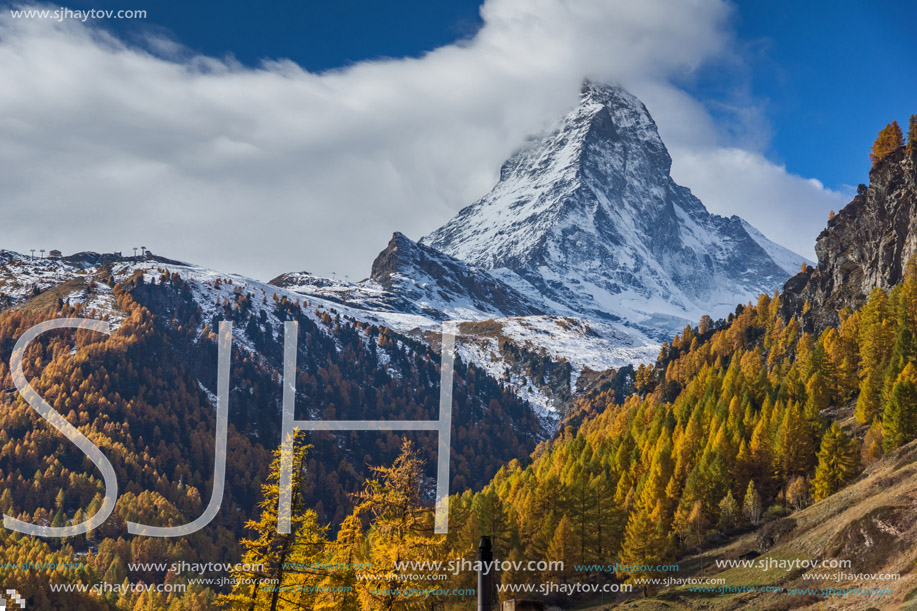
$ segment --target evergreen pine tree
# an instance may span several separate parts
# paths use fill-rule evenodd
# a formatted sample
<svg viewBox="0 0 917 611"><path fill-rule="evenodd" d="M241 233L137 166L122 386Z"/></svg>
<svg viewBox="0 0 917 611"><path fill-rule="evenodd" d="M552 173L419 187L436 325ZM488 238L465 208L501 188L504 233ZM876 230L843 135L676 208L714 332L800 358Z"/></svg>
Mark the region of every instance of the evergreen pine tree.
<svg viewBox="0 0 917 611"><path fill-rule="evenodd" d="M627 579L631 582L636 579L652 577L654 573L647 568L659 564L665 557L666 547L665 540L650 517L650 510L644 507L639 507L631 515L625 530L625 540L620 556L622 564L629 567L642 567L637 570L630 572L621 572L618 577ZM644 582L643 589L644 598L647 593L647 587Z"/></svg>
<svg viewBox="0 0 917 611"><path fill-rule="evenodd" d="M802 509L809 502L809 490L810 486L805 476L796 476L791 482L788 487L786 492L787 502L794 506L796 510Z"/></svg>
<svg viewBox="0 0 917 611"><path fill-rule="evenodd" d="M581 542L570 520L564 515L559 523L547 551L547 557L554 560L563 562L563 569L555 573L555 577L560 578L565 584L575 574L574 568L581 554Z"/></svg>
<svg viewBox="0 0 917 611"><path fill-rule="evenodd" d="M686 544L690 547L702 545L707 528L707 520L704 512L702 502L696 501L692 506L687 518L687 535L685 539Z"/></svg>
<svg viewBox="0 0 917 611"><path fill-rule="evenodd" d="M891 399L893 387L897 381L899 375L908 363L917 361L917 344L910 329L904 307L898 306L898 326L895 344L889 364L885 372L885 379L882 396L886 403Z"/></svg>
<svg viewBox="0 0 917 611"><path fill-rule="evenodd" d="M238 584L222 600L222 604L232 609L252 611L276 611L287 608L287 594L282 588L292 589L310 584L316 577L314 573L289 569L294 563L300 566L319 563L324 546L326 527L319 526L315 511L303 507L303 463L308 446L303 445L298 439L294 439L291 509L291 529L289 534L277 533L280 468L280 449L275 450L267 484L262 486L263 498L259 505L261 512L259 520L247 522L246 526L257 534L255 538L241 540L244 550L241 564L251 569L232 573ZM271 580L275 588L262 588L262 580Z"/></svg>
<svg viewBox="0 0 917 611"><path fill-rule="evenodd" d="M431 560L442 544L442 540L433 537L433 511L423 502L422 488L424 463L414 445L404 438L401 453L391 467L373 467L376 477L367 482L363 491L356 496L360 502L354 513L369 518L371 526L365 537L367 558L378 578L369 582L371 587L361 588L359 594L364 608L390 611L409 607L418 600L418 592L432 587L409 580L394 569L397 562ZM407 591L406 586L412 586L413 592Z"/></svg>
<svg viewBox="0 0 917 611"><path fill-rule="evenodd" d="M364 532L360 518L354 513L343 520L334 543L329 544L326 564L330 565L325 578L321 583L322 587L317 597L314 609L323 611L361 611L358 593L358 588L363 584L357 579L358 567L362 567L365 559Z"/></svg>
<svg viewBox="0 0 917 611"><path fill-rule="evenodd" d="M607 473L603 471L591 479L590 486L595 495L595 507L588 517L586 544L587 554L597 562L617 552L620 547L626 524L625 516L623 510L613 503L614 490L612 486Z"/></svg>
<svg viewBox="0 0 917 611"><path fill-rule="evenodd" d="M786 409L778 434L777 445L778 462L784 483L788 483L793 475L804 474L809 471L814 458L814 449L811 437L811 430L798 403L794 402Z"/></svg>
<svg viewBox="0 0 917 611"><path fill-rule="evenodd" d="M881 398L882 384L895 342L895 322L890 311L888 297L881 288L875 288L871 294L866 304L859 313L859 336L861 372L862 380L855 414L860 424L870 424L875 417L881 416Z"/></svg>
<svg viewBox="0 0 917 611"><path fill-rule="evenodd" d="M504 556L508 553L511 535L505 508L498 495L491 487L474 496L472 503L470 517L476 529L472 540L476 542L480 540L481 536L490 536L493 546L494 553L499 557Z"/></svg>
<svg viewBox="0 0 917 611"><path fill-rule="evenodd" d="M813 494L816 501L823 499L834 493L855 477L858 466L856 447L850 438L845 434L837 423L832 423L824 435L818 455L818 464L812 486Z"/></svg>
<svg viewBox="0 0 917 611"><path fill-rule="evenodd" d="M868 466L882 457L883 453L883 446L882 427L881 422L877 419L872 424L863 439L861 450L861 459L864 465Z"/></svg>
<svg viewBox="0 0 917 611"><path fill-rule="evenodd" d="M749 454L751 462L751 473L752 479L760 481L766 494L771 494L774 477L774 455L768 428L768 423L762 414L753 431L749 448Z"/></svg>
<svg viewBox="0 0 917 611"><path fill-rule="evenodd" d="M895 382L882 419L882 432L884 448L887 451L896 448L913 439L917 436L917 370L912 363L908 363L898 376Z"/></svg>

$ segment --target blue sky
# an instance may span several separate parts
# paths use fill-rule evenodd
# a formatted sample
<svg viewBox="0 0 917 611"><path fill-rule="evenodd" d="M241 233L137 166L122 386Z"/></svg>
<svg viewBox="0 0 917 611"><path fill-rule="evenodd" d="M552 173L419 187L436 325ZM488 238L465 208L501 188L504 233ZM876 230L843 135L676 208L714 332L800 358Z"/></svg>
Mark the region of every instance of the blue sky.
<svg viewBox="0 0 917 611"><path fill-rule="evenodd" d="M147 19L89 22L22 19L0 10L0 83L15 83L0 94L0 184L4 185L0 247L26 252L32 248L115 251L143 244L169 256L262 279L297 270L362 278L395 230L417 240L487 193L496 181L501 163L531 135L548 128L575 105L584 76L622 84L646 103L673 158L672 175L718 214L740 215L772 239L808 257L829 213L846 205L856 184L867 181L867 152L878 130L894 118L902 122L917 109L916 41L911 32L913 10L903 2L773 2L769 0L509 0L289 1L255 4L237 1L73 0L68 9L146 9Z"/></svg>
<svg viewBox="0 0 917 611"><path fill-rule="evenodd" d="M416 56L474 33L482 24L479 12L481 2L470 0L398 0L394 2L375 2L367 0L343 0L335 2L319 2L312 0L280 0L255 4L239 0L205 0L196 2L107 0L85 1L81 0L64 4L73 9L101 8L105 9L144 8L150 12L145 22L110 22L110 26L123 33L135 33L140 29L158 26L182 44L207 55L220 56L230 54L247 65L254 66L264 59L290 58L310 71L325 71L363 60L384 57Z"/></svg>
<svg viewBox="0 0 917 611"><path fill-rule="evenodd" d="M868 168L867 149L878 130L893 118L903 124L917 107L917 36L913 33L914 4L905 0L869 2L737 0L730 24L737 36L742 75L736 77L737 66L710 66L680 83L714 112L734 94L733 87L752 97L768 123L764 144L767 157L802 175L816 178L838 190L865 181ZM394 2L343 0L338 2L283 0L257 4L239 0L209 0L193 3L143 0L129 5L148 9L149 17L143 22L109 22L109 27L128 39L151 29L199 53L219 57L231 56L247 66L258 66L263 60L289 58L313 73L331 70L366 60L393 57L417 57L436 48L472 36L482 25L479 0L401 0ZM71 8L126 8L125 0L68 3Z"/></svg>
<svg viewBox="0 0 917 611"><path fill-rule="evenodd" d="M748 43L752 90L765 101L766 114L772 123L772 141L768 151L772 158L786 163L793 171L819 178L830 186L865 182L869 164L866 152L880 128L895 118L904 126L909 116L917 113L917 36L914 31L915 4L907 1L795 2L776 2L772 0L740 0L736 24L739 39Z"/></svg>

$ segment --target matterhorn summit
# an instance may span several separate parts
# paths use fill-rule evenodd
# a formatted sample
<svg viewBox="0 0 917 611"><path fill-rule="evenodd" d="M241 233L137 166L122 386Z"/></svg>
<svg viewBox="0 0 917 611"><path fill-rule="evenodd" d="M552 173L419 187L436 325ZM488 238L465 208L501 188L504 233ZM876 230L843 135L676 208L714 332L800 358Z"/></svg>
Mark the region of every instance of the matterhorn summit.
<svg viewBox="0 0 917 611"><path fill-rule="evenodd" d="M670 174L671 158L648 111L638 99L621 88L588 81L583 85L580 103L547 135L532 140L502 165L499 182L484 198L460 211L451 221L422 239L421 243L486 271L552 313L623 322L663 337L706 314L722 316L763 292L771 292L798 270L804 258L774 243L737 216L727 218L710 213L690 190L675 183Z"/></svg>

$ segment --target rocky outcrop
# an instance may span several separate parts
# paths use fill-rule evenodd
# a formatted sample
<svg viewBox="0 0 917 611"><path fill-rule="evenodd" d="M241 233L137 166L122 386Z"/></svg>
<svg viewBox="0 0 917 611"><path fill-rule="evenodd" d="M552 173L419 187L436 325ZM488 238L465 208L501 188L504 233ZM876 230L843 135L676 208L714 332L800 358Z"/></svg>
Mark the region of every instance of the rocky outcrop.
<svg viewBox="0 0 917 611"><path fill-rule="evenodd" d="M904 148L878 162L870 173L870 184L831 220L818 237L815 248L818 259L817 267L795 276L786 283L782 300L783 313L787 318L797 316L808 330L817 332L839 322L839 312L844 308L855 309L862 305L874 288L890 289L902 280L908 262L917 252L917 161Z"/></svg>
<svg viewBox="0 0 917 611"><path fill-rule="evenodd" d="M395 232L388 245L373 262L370 279L404 302L400 311L411 311L411 305L423 304L426 308L441 312L462 308L501 316L542 314L541 310L529 299L483 270L476 268L427 246L414 242L399 232Z"/></svg>
<svg viewBox="0 0 917 611"><path fill-rule="evenodd" d="M411 240L400 232L395 232L389 243L373 262L370 278L357 283L353 283L318 277L306 272L296 272L284 274L272 280L270 284L370 311L408 314L420 316L436 321L455 319L466 320L511 316L537 315L544 313L535 302L485 271Z"/></svg>

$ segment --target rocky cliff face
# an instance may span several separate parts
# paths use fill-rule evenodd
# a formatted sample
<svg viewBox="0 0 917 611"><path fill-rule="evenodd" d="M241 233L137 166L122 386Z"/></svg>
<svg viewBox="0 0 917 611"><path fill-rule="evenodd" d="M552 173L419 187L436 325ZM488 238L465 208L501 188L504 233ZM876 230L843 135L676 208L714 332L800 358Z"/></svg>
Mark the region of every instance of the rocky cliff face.
<svg viewBox="0 0 917 611"><path fill-rule="evenodd" d="M855 309L862 305L875 287L889 289L901 281L908 262L917 252L917 160L902 149L881 160L870 172L870 184L833 218L818 237L816 242L817 268L794 276L785 285L782 307L785 316L801 316L806 328L817 331L838 323L838 313L845 307Z"/></svg>
<svg viewBox="0 0 917 611"><path fill-rule="evenodd" d="M689 190L676 184L670 176L671 159L646 108L637 98L617 87L588 82L583 86L581 103L549 134L533 140L503 165L499 183L482 200L466 208L444 226L422 239L422 243L491 273L556 313L600 320L622 321L665 337L706 313L721 316L733 310L735 305L776 289L799 268L804 259L775 244L737 217L727 218L711 214Z"/></svg>
<svg viewBox="0 0 917 611"><path fill-rule="evenodd" d="M373 262L370 278L356 283L342 282L317 277L305 272L288 273L272 280L270 284L372 311L420 316L435 321L454 319L478 319L511 316L539 315L543 313L533 301L483 270L411 240L399 232L395 232L389 243ZM416 326L418 321L410 318L409 326Z"/></svg>
<svg viewBox="0 0 917 611"><path fill-rule="evenodd" d="M373 263L370 280L383 287L404 302L401 311L410 311L411 305L425 307L426 313L435 312L442 318L448 311L465 309L496 316L542 314L540 310L527 298L488 273L421 244L416 243L397 231L385 249L379 254Z"/></svg>

